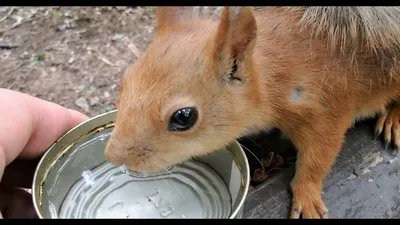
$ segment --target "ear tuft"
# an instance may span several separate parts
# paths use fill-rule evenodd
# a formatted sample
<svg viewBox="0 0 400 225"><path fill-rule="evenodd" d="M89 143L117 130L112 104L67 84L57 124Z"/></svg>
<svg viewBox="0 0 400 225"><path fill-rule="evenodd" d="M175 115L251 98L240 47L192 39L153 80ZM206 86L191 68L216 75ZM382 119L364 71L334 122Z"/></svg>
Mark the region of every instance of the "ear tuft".
<svg viewBox="0 0 400 225"><path fill-rule="evenodd" d="M239 57L243 55L247 50L252 50L253 46L251 44L255 42L257 33L257 25L254 16L252 7L225 7L222 13L219 24L218 29L214 38L214 50L216 54L221 54L224 49L228 48L229 52L232 56Z"/></svg>

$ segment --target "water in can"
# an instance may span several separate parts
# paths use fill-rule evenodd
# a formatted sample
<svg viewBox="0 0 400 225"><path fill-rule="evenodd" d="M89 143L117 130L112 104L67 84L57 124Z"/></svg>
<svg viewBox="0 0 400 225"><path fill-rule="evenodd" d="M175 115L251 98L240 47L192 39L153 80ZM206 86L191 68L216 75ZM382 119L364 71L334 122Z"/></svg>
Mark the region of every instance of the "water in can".
<svg viewBox="0 0 400 225"><path fill-rule="evenodd" d="M106 162L93 170L84 171L82 178L71 188L61 206L58 218L225 218L229 217L231 210L231 199L229 191L224 182L217 173L205 165L195 161L187 161L185 163L175 166L164 172L154 175L149 175L145 176L131 173L126 169L122 167L117 167Z"/></svg>

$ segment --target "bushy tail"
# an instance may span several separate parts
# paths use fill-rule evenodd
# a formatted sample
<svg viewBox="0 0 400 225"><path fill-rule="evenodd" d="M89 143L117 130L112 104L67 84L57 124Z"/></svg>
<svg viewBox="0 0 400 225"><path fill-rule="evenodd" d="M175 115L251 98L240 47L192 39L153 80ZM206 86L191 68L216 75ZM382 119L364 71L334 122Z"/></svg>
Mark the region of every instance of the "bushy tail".
<svg viewBox="0 0 400 225"><path fill-rule="evenodd" d="M340 47L341 51L347 52L352 50L378 53L389 52L394 53L400 51L400 7L307 7L302 9L301 23L307 27L315 35L323 35L330 46L335 48Z"/></svg>

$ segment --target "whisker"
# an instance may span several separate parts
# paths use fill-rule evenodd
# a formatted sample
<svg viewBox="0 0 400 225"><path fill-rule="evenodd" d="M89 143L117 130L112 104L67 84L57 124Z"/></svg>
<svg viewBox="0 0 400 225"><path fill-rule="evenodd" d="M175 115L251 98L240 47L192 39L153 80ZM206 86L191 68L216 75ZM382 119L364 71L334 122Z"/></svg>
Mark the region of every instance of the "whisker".
<svg viewBox="0 0 400 225"><path fill-rule="evenodd" d="M241 137L249 140L256 145L261 149L264 149L262 146L252 139L246 136Z"/></svg>
<svg viewBox="0 0 400 225"><path fill-rule="evenodd" d="M239 143L242 147L246 150L258 161L261 166L261 169L265 171L265 169L259 158L245 146L243 144ZM233 125L219 124L218 125L214 125L214 126L219 127L234 127L248 129L247 127ZM253 140L247 137L243 136L243 137L248 139L252 141L256 144L261 148L263 147L261 146Z"/></svg>
<svg viewBox="0 0 400 225"><path fill-rule="evenodd" d="M245 146L243 144L239 143L240 145L252 155L253 155L254 158L260 163L261 167L261 168L265 173L265 169L260 159L252 152Z"/></svg>
<svg viewBox="0 0 400 225"><path fill-rule="evenodd" d="M144 165L144 174L147 174L148 168L146 163L148 163L144 160L142 160L142 161Z"/></svg>

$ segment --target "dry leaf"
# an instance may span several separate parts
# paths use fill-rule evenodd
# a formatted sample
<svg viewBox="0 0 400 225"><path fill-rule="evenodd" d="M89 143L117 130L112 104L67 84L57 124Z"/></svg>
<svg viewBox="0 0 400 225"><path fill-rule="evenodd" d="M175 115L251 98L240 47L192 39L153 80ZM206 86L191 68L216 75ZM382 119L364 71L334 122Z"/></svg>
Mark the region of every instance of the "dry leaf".
<svg viewBox="0 0 400 225"><path fill-rule="evenodd" d="M266 171L264 170L266 169L256 169L254 172L253 181L257 182L261 182L265 181L268 177L268 175Z"/></svg>
<svg viewBox="0 0 400 225"><path fill-rule="evenodd" d="M277 161L274 167L279 167L283 166L285 161L284 161L283 157L277 154L276 157L276 161Z"/></svg>
<svg viewBox="0 0 400 225"><path fill-rule="evenodd" d="M269 152L267 157L266 158L262 158L261 161L264 167L266 167L270 166L274 157L274 152Z"/></svg>

